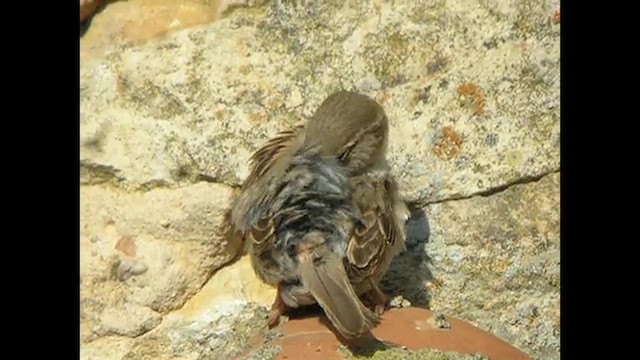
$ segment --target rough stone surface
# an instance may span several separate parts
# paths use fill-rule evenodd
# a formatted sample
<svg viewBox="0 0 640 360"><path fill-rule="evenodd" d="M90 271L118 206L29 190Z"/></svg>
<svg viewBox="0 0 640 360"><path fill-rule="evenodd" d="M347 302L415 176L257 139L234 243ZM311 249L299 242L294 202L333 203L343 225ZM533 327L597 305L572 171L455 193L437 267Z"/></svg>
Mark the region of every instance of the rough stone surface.
<svg viewBox="0 0 640 360"><path fill-rule="evenodd" d="M232 7L245 4L259 5L265 1L211 1L134 0L112 3L94 17L81 38L80 93L80 181L81 185L80 254L81 358L88 360L233 358L249 335L259 331L275 291L257 282L245 257L210 275L237 255L239 244L225 242L220 224L236 187L248 174L248 158L269 136L307 119L330 92L343 88L367 93L383 104L391 122L389 159L404 194L415 207L408 225L408 251L398 258L384 284L388 294L468 321L507 340L538 359L559 359L559 78L559 1L431 0L392 0L309 1L306 8L284 1L278 12L270 4L255 8Z"/></svg>
<svg viewBox="0 0 640 360"><path fill-rule="evenodd" d="M208 308L193 312L186 313L179 311L166 316L162 325L150 332L134 340L133 344L122 360L188 359L232 359L242 351L250 338L261 331L266 331L266 319L268 312L265 307L249 303L239 299L217 301Z"/></svg>
<svg viewBox="0 0 640 360"><path fill-rule="evenodd" d="M128 341L118 337L103 338L87 344L84 359L90 358L110 360L131 359L141 360L148 359L230 359L239 354L245 347L249 338L266 329L267 306L274 300L275 290L263 284L254 276L250 266L249 259L245 256L218 271L197 294L190 298L180 309L165 315L161 324L138 338ZM121 320L120 325L126 322Z"/></svg>
<svg viewBox="0 0 640 360"><path fill-rule="evenodd" d="M157 189L142 193L127 193L120 190L96 186L82 186L80 192L80 274L81 296L81 341L89 341L98 336L113 334L137 336L160 324L160 315L183 305L187 298L196 293L215 270L229 261L238 253L240 243L227 243L223 237L222 218L233 196L233 190L226 186L217 184L199 183L187 187L176 189Z"/></svg>
<svg viewBox="0 0 640 360"><path fill-rule="evenodd" d="M554 173L532 183L512 186L504 191L486 197L482 196L430 205L416 212L409 224L411 240L407 251L398 258L384 282L389 293L400 293L414 304L428 305L432 310L461 318L510 342L536 359L560 359L560 214L559 173Z"/></svg>
<svg viewBox="0 0 640 360"><path fill-rule="evenodd" d="M356 89L376 97L384 106L391 120L390 161L409 200L423 203L468 196L559 169L559 26L549 21L556 5L547 1L399 1L392 2L350 1L311 2L307 9L284 5L278 13L269 6L253 9L239 9L215 23L173 33L140 46L115 47L102 61L85 61L81 67L81 163L84 183L108 182L135 189L178 185L204 179L237 186L246 176L249 156L269 136L309 117L328 94L339 88Z"/></svg>
<svg viewBox="0 0 640 360"><path fill-rule="evenodd" d="M183 307L183 311L196 311L194 309L205 306L206 303L214 303L217 301L238 299L267 307L273 303L276 293L276 289L261 282L255 275L252 269L249 257L246 255L218 270L196 296Z"/></svg>
<svg viewBox="0 0 640 360"><path fill-rule="evenodd" d="M118 308L111 307L102 312L99 319L100 324L95 331L98 335L109 335L113 334L131 337L135 337L143 334L159 325L163 318L156 312L147 307L143 307L130 304Z"/></svg>
<svg viewBox="0 0 640 360"><path fill-rule="evenodd" d="M81 46L81 55L85 62L90 58L98 59L115 46L139 44L149 39L162 36L173 31L211 23L237 7L255 6L265 2L264 0L121 0L80 0Z"/></svg>
<svg viewBox="0 0 640 360"><path fill-rule="evenodd" d="M234 299L203 296L198 294L198 299L186 310L179 310L165 316L161 324L152 330L134 339L130 338L112 336L100 338L81 347L80 359L85 360L153 360L176 359L184 360L219 359L233 359L244 350L250 338L261 332L266 332L265 322L268 312L265 307L239 299Z"/></svg>
<svg viewBox="0 0 640 360"><path fill-rule="evenodd" d="M401 294L415 305L427 305L435 311L464 319L503 338L531 355L533 359L559 359L559 173L554 173L534 182L514 186L492 195L435 204L416 210L408 224L409 238L407 251L398 258L384 284L388 295ZM219 270L204 287L178 310L165 315L161 325L130 343L117 337L90 343L83 353L100 354L105 359L162 359L166 358L197 359L220 354L231 356L240 352L246 339L262 329L267 307L273 299L274 290L260 283L253 275L248 259L244 257L232 264ZM128 328L125 320L111 327Z"/></svg>
<svg viewBox="0 0 640 360"><path fill-rule="evenodd" d="M108 336L99 338L89 343L81 344L80 349L80 360L120 360L126 355L133 344L133 339L128 337L118 336Z"/></svg>

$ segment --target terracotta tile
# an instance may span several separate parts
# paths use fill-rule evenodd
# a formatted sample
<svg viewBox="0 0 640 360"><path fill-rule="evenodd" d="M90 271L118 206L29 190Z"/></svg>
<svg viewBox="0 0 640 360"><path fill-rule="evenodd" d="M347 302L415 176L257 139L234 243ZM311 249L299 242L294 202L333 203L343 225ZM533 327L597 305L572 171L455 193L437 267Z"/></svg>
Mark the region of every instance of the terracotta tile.
<svg viewBox="0 0 640 360"><path fill-rule="evenodd" d="M303 359L307 360L340 359L337 348L342 344L351 348L363 348L381 342L389 346L405 347L410 350L433 349L468 354L480 353L494 360L526 360L530 358L521 351L495 336L459 319L445 317L449 329L437 327L432 319L433 313L429 310L417 308L401 308L387 311L381 324L360 338L349 341L338 336L333 332L331 326L325 316L309 316L302 318L294 318L274 329L284 334L274 339L252 338L248 352L256 349L260 346L279 345L283 350L276 359Z"/></svg>

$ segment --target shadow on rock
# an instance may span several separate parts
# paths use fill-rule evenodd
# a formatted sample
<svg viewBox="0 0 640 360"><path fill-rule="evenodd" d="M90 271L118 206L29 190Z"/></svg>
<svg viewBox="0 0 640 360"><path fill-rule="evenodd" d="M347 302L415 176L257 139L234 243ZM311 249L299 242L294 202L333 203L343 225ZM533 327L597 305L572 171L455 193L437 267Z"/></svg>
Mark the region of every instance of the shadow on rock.
<svg viewBox="0 0 640 360"><path fill-rule="evenodd" d="M425 284L430 281L435 281L433 276L429 267L432 261L425 251L425 244L428 242L430 234L430 227L423 209L412 209L411 216L406 224L406 251L397 256L393 261L389 270L381 283L383 291L391 298L398 295L410 301L413 306L429 308L429 303L430 295Z"/></svg>

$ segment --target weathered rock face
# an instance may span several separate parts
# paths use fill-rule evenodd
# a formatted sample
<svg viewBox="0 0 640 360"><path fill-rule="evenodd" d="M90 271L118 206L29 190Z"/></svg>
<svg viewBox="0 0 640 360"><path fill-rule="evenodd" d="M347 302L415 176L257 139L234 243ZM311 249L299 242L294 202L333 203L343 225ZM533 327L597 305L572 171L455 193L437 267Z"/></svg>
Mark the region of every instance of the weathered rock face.
<svg viewBox="0 0 640 360"><path fill-rule="evenodd" d="M202 289L185 303L183 307L164 316L161 324L143 335L134 339L115 336L104 337L82 346L81 359L206 359L233 358L247 346L247 339L266 329L265 320L268 312L267 307L274 299L275 289L261 283L253 274L248 257L243 257L228 266L220 269ZM123 320L117 324L122 328L127 322ZM132 316L131 311L125 311L126 316Z"/></svg>
<svg viewBox="0 0 640 360"><path fill-rule="evenodd" d="M382 102L391 120L390 160L410 201L428 202L470 195L559 169L559 27L548 20L555 9L545 1L503 3L447 1L397 1L373 6L370 1L332 2L314 2L305 10L284 6L279 16L266 8L239 11L211 25L179 32L137 47L115 50L104 60L81 65L81 160L85 182L109 181L134 189L183 184L202 178L237 186L246 177L249 155L269 136L307 118L330 92L339 88L354 89L370 94Z"/></svg>
<svg viewBox="0 0 640 360"><path fill-rule="evenodd" d="M410 240L407 252L398 258L384 282L389 293L400 293L413 303L429 305L432 310L463 318L499 336L539 359L559 359L560 341L560 230L559 218L560 202L559 185L560 173L554 173L532 183L516 185L496 194L430 205L414 213L415 217L409 223Z"/></svg>
<svg viewBox="0 0 640 360"><path fill-rule="evenodd" d="M139 44L149 39L166 34L170 32L212 22L235 7L251 5L255 6L265 2L266 0L128 0L80 0L80 19L82 36L81 41L81 55L84 62L93 57L100 58L107 51L115 46L126 44Z"/></svg>
<svg viewBox="0 0 640 360"><path fill-rule="evenodd" d="M165 320L167 324L144 336L134 340L131 347L122 359L127 360L182 359L232 359L243 350L251 336L265 329L264 320L269 312L264 307L238 300L228 300L216 303L215 307L191 317L174 314L167 316Z"/></svg>
<svg viewBox="0 0 640 360"><path fill-rule="evenodd" d="M81 186L80 247L81 328L81 341L89 341L105 335L139 336L160 324L163 314L182 306L187 299L198 291L214 270L231 260L238 252L241 243L228 243L223 237L222 218L233 196L233 191L227 186L215 184L201 183L178 189L158 189L143 193L127 193L117 190L95 186Z"/></svg>
<svg viewBox="0 0 640 360"><path fill-rule="evenodd" d="M247 176L249 157L269 136L307 119L327 95L336 89L352 89L371 95L383 105L391 121L389 158L404 193L417 209L409 223L409 250L397 260L384 284L391 295L401 294L412 302L476 323L540 359L559 359L559 29L558 1L500 1L468 0L394 1L364 0L309 2L307 7L284 5L276 12L271 5L233 10L216 22L221 8L244 1L209 2L159 0L114 2L96 17L81 40L80 92L81 272L81 358L86 359L199 359L232 357L257 324L275 292L257 283L245 259L211 274L239 253L239 243L227 243L223 237L222 218L233 197L233 188Z"/></svg>

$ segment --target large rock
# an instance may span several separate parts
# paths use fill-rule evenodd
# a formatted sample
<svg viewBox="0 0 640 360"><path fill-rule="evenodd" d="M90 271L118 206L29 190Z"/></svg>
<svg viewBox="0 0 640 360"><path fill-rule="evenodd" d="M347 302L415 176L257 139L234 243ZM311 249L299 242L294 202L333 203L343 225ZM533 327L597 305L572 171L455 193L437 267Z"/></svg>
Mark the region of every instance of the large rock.
<svg viewBox="0 0 640 360"><path fill-rule="evenodd" d="M82 346L80 355L82 360L161 359L207 359L232 358L246 348L248 338L266 330L266 320L268 305L272 304L276 290L262 283L254 276L248 257L244 256L221 269L193 296L187 300L181 308L165 315L160 325L142 335L133 339L115 334L99 338ZM121 328L132 321L123 319L117 325ZM134 315L129 310L121 313L130 316Z"/></svg>
<svg viewBox="0 0 640 360"><path fill-rule="evenodd" d="M408 224L408 250L393 262L390 272L383 282L385 291L390 295L402 295L416 305L426 305L434 311L466 320L518 347L536 359L559 359L560 320L559 191L559 173L554 173L534 182L514 186L491 195L434 204L415 210ZM246 256L218 271L197 294L192 297L179 309L164 316L161 325L131 341L115 336L96 340L83 348L83 353L101 359L163 359L174 358L189 359L233 357L242 350L248 338L264 329L266 311L275 294L274 289L263 284L255 277Z"/></svg>
<svg viewBox="0 0 640 360"><path fill-rule="evenodd" d="M83 63L92 58L100 58L111 48L125 44L139 44L151 38L158 37L170 32L213 22L225 13L236 7L255 6L268 0L135 0L80 0L81 47L80 51Z"/></svg>
<svg viewBox="0 0 640 360"><path fill-rule="evenodd" d="M147 334L137 338L122 359L127 360L186 359L233 359L244 349L249 339L261 331L266 331L265 320L268 313L266 308L239 300L217 302L210 308L190 316L185 316L179 313L168 315L165 320L166 324Z"/></svg>
<svg viewBox="0 0 640 360"><path fill-rule="evenodd" d="M144 334L161 323L163 314L182 306L187 299L198 291L214 271L232 259L238 252L240 243L228 243L224 237L222 223L224 213L234 194L229 187L217 184L201 183L178 189L157 189L144 193L126 193L119 190L95 186L82 186L80 193L80 237L81 341L90 341L100 336L115 335L134 337Z"/></svg>
<svg viewBox="0 0 640 360"><path fill-rule="evenodd" d="M537 359L560 359L560 209L559 172L528 184L516 185L496 194L431 205L415 212L409 223L409 250L398 258L384 282L386 290L392 294L400 293L414 304L428 305L432 310L467 320L517 346Z"/></svg>
<svg viewBox="0 0 640 360"><path fill-rule="evenodd" d="M355 89L377 98L384 106L391 120L390 160L409 200L423 203L470 196L526 179L531 179L559 169L559 26L550 20L557 6L547 1L488 2L484 1L398 1L393 2L343 1L310 2L307 8L283 6L278 13L269 6L256 9L238 9L218 22L173 33L140 46L115 47L103 61L81 61L81 162L83 183L106 182L133 189L180 185L203 179L237 186L246 176L249 155L271 135L309 117L327 95L338 88Z"/></svg>
<svg viewBox="0 0 640 360"><path fill-rule="evenodd" d="M258 331L275 291L256 282L245 258L209 276L238 253L239 244L223 240L222 217L233 196L232 188L246 179L250 154L274 133L306 120L329 93L340 88L365 92L382 103L391 121L389 158L405 195L417 207L409 225L409 250L396 261L384 284L391 295L401 294L410 301L470 321L541 359L559 359L559 170L559 30L558 1L398 0L391 2L361 0L311 2L304 8L285 2L278 12L271 6L235 9L218 21L211 2L150 0L167 6L133 8L144 1L114 2L96 17L81 40L80 92L81 272L81 358L88 359L233 358L249 335Z"/></svg>

